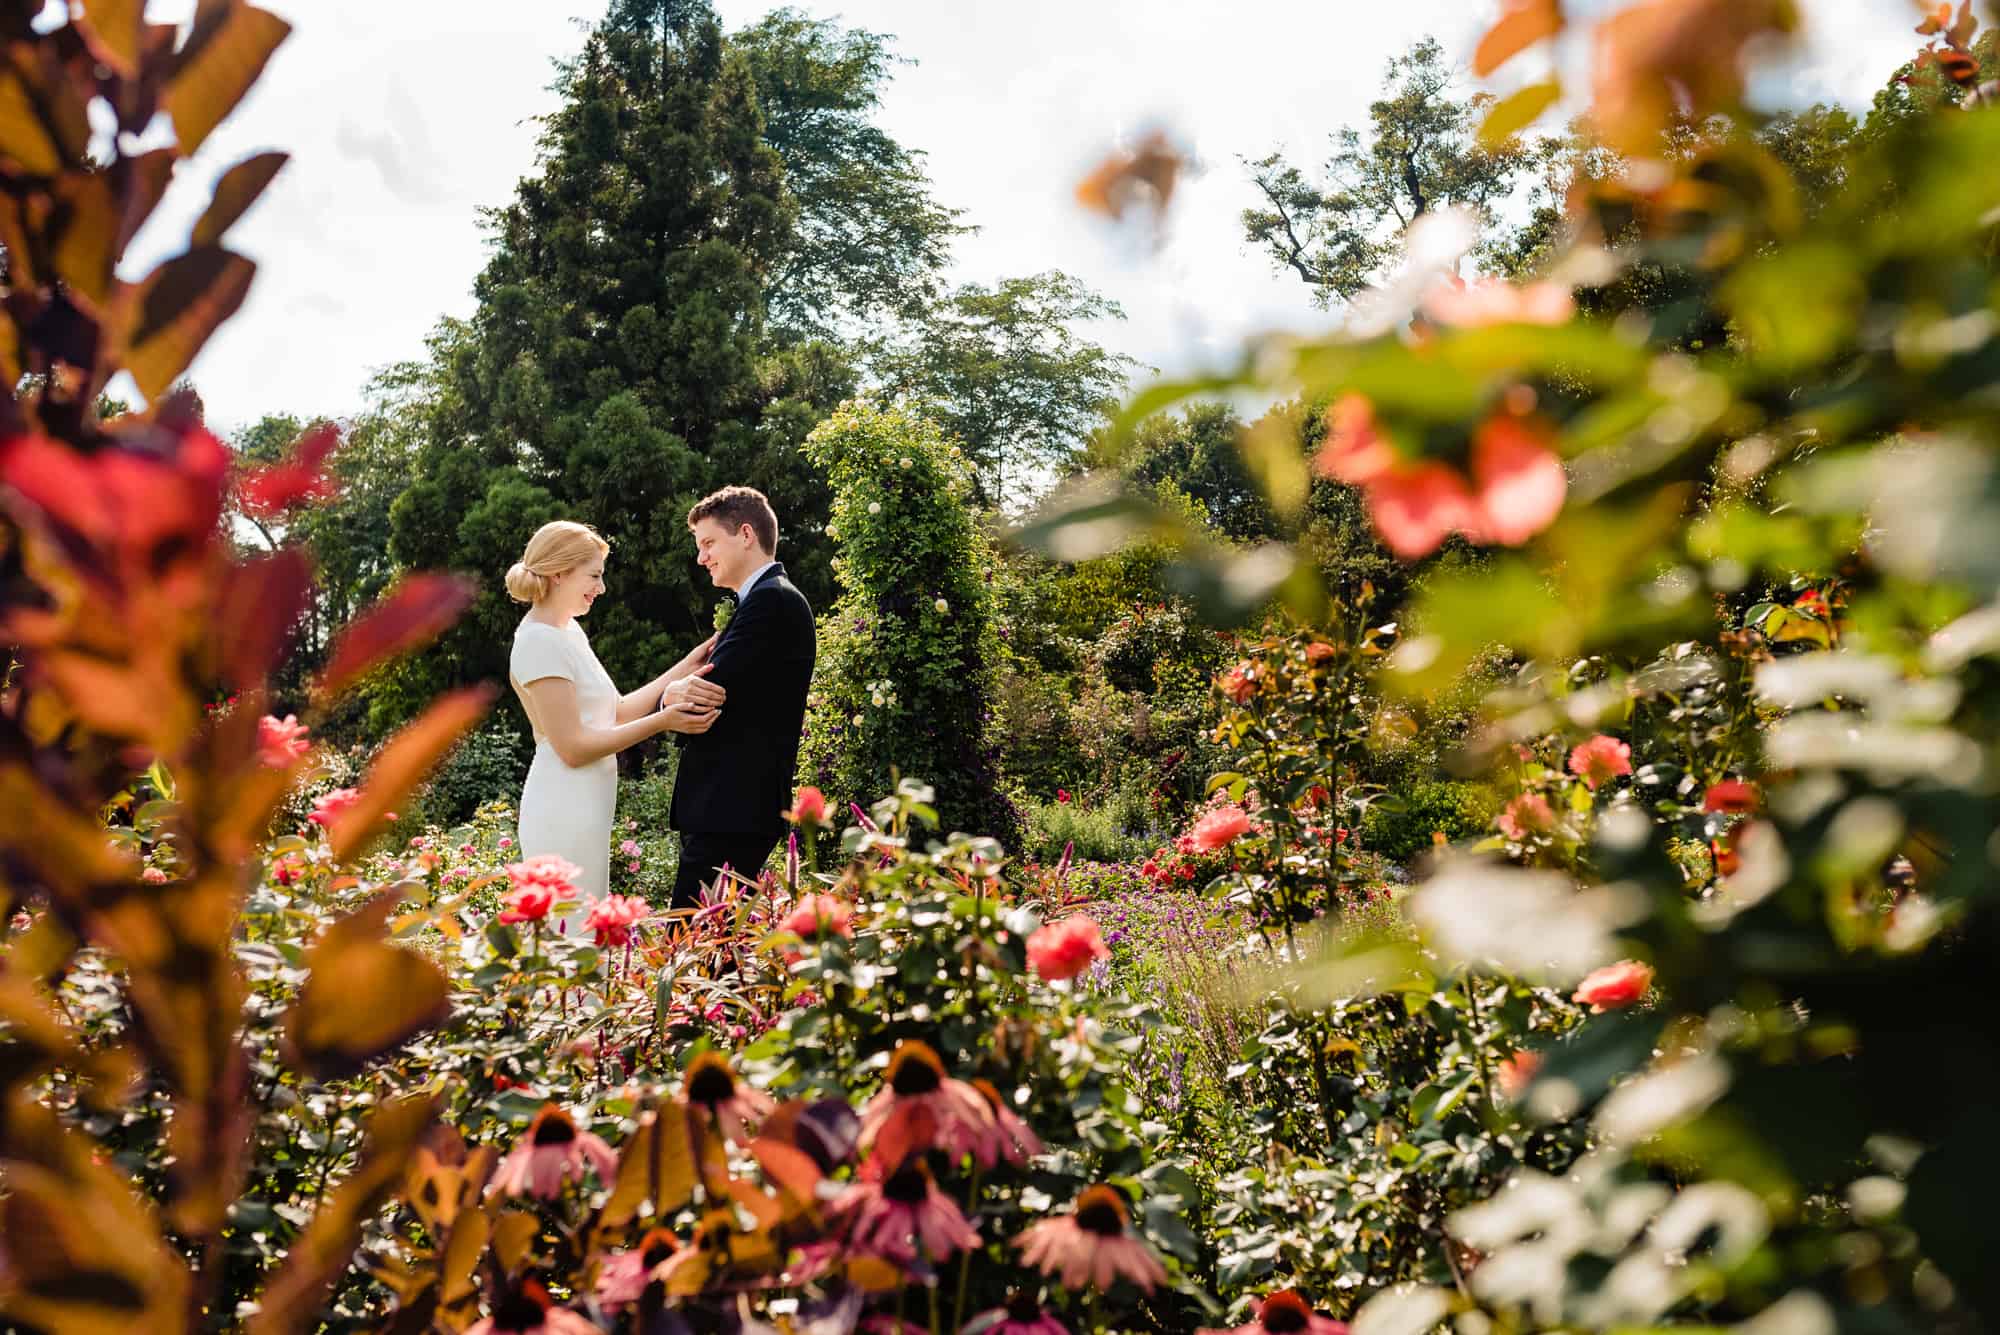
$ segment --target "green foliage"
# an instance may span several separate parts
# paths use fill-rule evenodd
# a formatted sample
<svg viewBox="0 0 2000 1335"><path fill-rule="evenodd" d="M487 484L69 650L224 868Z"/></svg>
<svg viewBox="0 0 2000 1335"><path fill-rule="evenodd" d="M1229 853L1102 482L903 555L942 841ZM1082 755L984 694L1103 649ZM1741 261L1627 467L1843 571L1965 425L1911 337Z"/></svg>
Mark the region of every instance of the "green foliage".
<svg viewBox="0 0 2000 1335"><path fill-rule="evenodd" d="M800 783L820 787L842 804L891 786L895 775L919 776L936 783L939 810L948 829L990 831L1011 846L1018 842L1018 818L1002 783L993 717L999 655L990 582L995 561L971 504L972 478L963 452L932 422L904 409L860 401L843 406L807 439L806 455L829 479L836 493L828 533L843 594L822 619L815 677L800 762Z"/></svg>
<svg viewBox="0 0 2000 1335"><path fill-rule="evenodd" d="M1026 836L1022 854L1051 864L1057 861L1068 851L1075 860L1094 862L1128 862L1143 856L1150 845L1142 832L1130 832L1121 824L1117 807L1111 804L1086 806L1072 795L1069 799L1026 804Z"/></svg>
<svg viewBox="0 0 2000 1335"><path fill-rule="evenodd" d="M420 799L424 820L447 828L468 820L482 804L497 797L517 800L526 776L531 749L512 719L502 714L467 735L440 766L423 791Z"/></svg>
<svg viewBox="0 0 2000 1335"><path fill-rule="evenodd" d="M765 286L769 329L782 341L837 338L850 323L917 318L932 305L952 240L970 229L932 198L921 153L905 148L871 121L895 58L887 36L780 8L729 38L747 62L764 119L764 138L783 163L786 190L797 213L791 238Z"/></svg>
<svg viewBox="0 0 2000 1335"><path fill-rule="evenodd" d="M1123 318L1122 310L1065 273L1052 271L1028 277L1008 279L991 288L971 283L951 293L908 332L885 341L872 352L872 370L885 392L912 400L961 441L975 469L979 500L988 505L1013 503L1037 493L1075 462L1092 430L1103 420L1139 363L1087 339L1074 327L1084 321Z"/></svg>
<svg viewBox="0 0 2000 1335"><path fill-rule="evenodd" d="M1462 206L1490 222L1529 163L1528 151L1513 141L1494 151L1479 146L1474 134L1490 97L1457 95L1440 43L1428 37L1388 63L1382 96L1370 105L1368 131L1345 126L1338 132L1320 184L1276 152L1250 164L1252 181L1264 202L1242 214L1245 239L1267 253L1278 271L1292 271L1311 288L1320 306L1343 304L1380 280L1400 256L1404 234L1419 218L1450 205Z"/></svg>
<svg viewBox="0 0 2000 1335"><path fill-rule="evenodd" d="M1483 784L1440 780L1418 783L1390 797L1370 803L1358 830L1364 846L1405 863L1433 846L1435 836L1441 833L1447 842L1456 843L1484 834L1499 809L1491 789Z"/></svg>

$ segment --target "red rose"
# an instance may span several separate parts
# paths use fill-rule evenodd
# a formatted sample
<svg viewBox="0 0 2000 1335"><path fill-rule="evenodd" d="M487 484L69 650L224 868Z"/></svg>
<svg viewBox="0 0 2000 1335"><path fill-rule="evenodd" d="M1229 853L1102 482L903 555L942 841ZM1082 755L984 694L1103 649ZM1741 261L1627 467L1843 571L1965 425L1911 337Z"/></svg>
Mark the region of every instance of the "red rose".
<svg viewBox="0 0 2000 1335"><path fill-rule="evenodd" d="M1641 1000L1651 986L1654 972L1649 965L1627 960L1595 970L1581 982L1572 999L1578 1003L1590 1005L1594 1014L1625 1007Z"/></svg>
<svg viewBox="0 0 2000 1335"><path fill-rule="evenodd" d="M1079 914L1039 928L1029 936L1026 946L1029 963L1036 973L1046 980L1058 981L1072 978L1086 969L1097 959L1108 957L1110 953L1102 938L1099 925L1087 915Z"/></svg>

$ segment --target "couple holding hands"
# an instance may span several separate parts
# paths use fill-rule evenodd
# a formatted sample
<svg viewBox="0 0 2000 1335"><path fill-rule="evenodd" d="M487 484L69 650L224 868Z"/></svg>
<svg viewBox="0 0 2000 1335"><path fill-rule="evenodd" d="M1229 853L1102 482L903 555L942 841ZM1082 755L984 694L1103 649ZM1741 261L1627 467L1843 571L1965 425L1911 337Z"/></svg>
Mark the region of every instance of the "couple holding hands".
<svg viewBox="0 0 2000 1335"><path fill-rule="evenodd" d="M515 631L508 677L532 726L536 750L520 801L518 839L522 857L556 854L582 870L577 882L585 903L607 897L619 751L660 732L678 733L682 749L672 797L670 824L682 837L672 907L691 907L725 867L754 879L785 829L816 646L813 610L776 560L777 516L762 492L729 486L699 501L686 517L700 566L738 603L728 625L655 679L623 695L596 658L580 622L604 591L609 542L585 524L559 520L539 528L505 578L510 596L531 606Z"/></svg>

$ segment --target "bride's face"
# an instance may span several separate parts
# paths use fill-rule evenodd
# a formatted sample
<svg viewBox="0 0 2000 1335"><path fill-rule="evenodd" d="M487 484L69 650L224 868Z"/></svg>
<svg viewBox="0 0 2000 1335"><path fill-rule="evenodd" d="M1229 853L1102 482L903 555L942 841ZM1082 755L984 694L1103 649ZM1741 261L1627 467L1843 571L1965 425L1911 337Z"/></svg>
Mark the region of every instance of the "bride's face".
<svg viewBox="0 0 2000 1335"><path fill-rule="evenodd" d="M605 591L604 572L606 560L601 556L556 578L551 593L557 612L568 617L579 617L587 614L597 597Z"/></svg>

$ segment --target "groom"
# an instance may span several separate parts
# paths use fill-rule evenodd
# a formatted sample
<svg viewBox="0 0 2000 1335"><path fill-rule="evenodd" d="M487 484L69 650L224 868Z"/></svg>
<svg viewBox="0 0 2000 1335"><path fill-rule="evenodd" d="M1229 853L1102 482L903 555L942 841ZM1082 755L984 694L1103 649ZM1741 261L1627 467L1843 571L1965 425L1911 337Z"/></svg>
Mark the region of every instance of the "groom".
<svg viewBox="0 0 2000 1335"><path fill-rule="evenodd" d="M671 906L692 907L725 865L745 877L756 878L785 828L782 813L792 805L792 787L816 645L813 611L776 559L777 516L762 492L732 485L703 499L687 514L699 561L716 585L736 596L736 610L711 652L707 680L723 688L725 700L708 732L681 736L683 744L671 806L670 826L681 834L680 863Z"/></svg>

